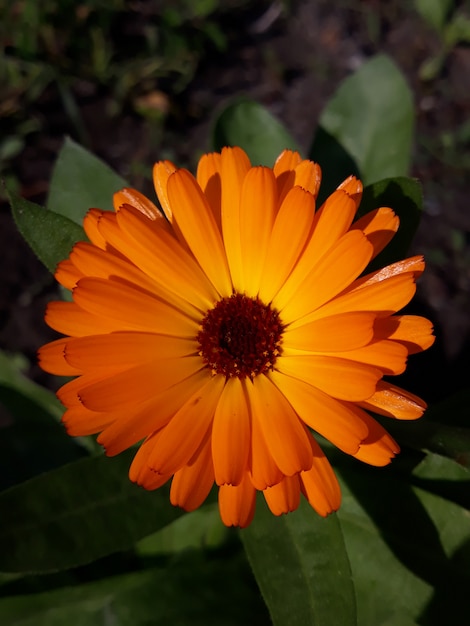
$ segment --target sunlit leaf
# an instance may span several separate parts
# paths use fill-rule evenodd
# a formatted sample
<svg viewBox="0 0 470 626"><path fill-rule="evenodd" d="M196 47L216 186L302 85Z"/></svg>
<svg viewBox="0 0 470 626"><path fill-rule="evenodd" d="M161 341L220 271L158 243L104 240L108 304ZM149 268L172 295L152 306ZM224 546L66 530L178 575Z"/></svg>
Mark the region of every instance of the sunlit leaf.
<svg viewBox="0 0 470 626"><path fill-rule="evenodd" d="M112 197L113 193L126 186L126 181L116 173L105 163L69 138L67 138L59 154L55 164L51 180L47 208L81 225L84 216L89 209L94 207L106 210L113 210Z"/></svg>
<svg viewBox="0 0 470 626"><path fill-rule="evenodd" d="M343 493L343 505L338 513L351 565L356 592L358 612L358 623L362 626L375 626L382 623L407 624L414 621L431 626L446 624L460 624L466 609L466 595L463 591L470 583L470 526L468 509L446 497L445 492L452 486L460 486L462 492L470 490L469 473L451 461L431 454L421 461L414 459L416 466L411 475L405 469L413 457L396 460L392 468L378 469L368 468L347 460L340 460L336 467L340 475Z"/></svg>
<svg viewBox="0 0 470 626"><path fill-rule="evenodd" d="M24 199L12 193L8 193L11 205L13 216L19 231L37 256L51 272L55 271L57 263L67 257L75 243L86 238L83 228L68 218Z"/></svg>
<svg viewBox="0 0 470 626"><path fill-rule="evenodd" d="M365 185L387 177L407 175L410 166L413 132L414 109L411 92L401 72L388 57L381 55L366 62L353 74L344 80L320 116L319 124L322 133L327 133L337 142L357 165L363 181ZM335 162L324 161L315 144L311 152L324 171L331 167L335 171Z"/></svg>
<svg viewBox="0 0 470 626"><path fill-rule="evenodd" d="M214 126L213 139L214 149L219 151L225 146L240 146L246 151L253 165L266 165L271 167L279 154L286 148L299 150L296 142L280 122L270 114L268 110L256 102L245 100L241 100L227 106L218 117Z"/></svg>
<svg viewBox="0 0 470 626"><path fill-rule="evenodd" d="M168 489L164 487L150 493L130 482L127 474L133 451L129 451L111 459L103 456L88 458L75 462L32 479L0 494L0 572L40 572L64 569L90 562L108 554L127 549L140 539L158 530L184 513L181 509L171 506L168 496Z"/></svg>
<svg viewBox="0 0 470 626"><path fill-rule="evenodd" d="M318 516L303 499L298 511L279 518L272 515L265 506L259 506L254 520L248 528L241 531L240 535L257 580L275 625L304 626L314 625L321 626L351 626L356 624L355 600L349 563L338 519L334 514L325 519Z"/></svg>

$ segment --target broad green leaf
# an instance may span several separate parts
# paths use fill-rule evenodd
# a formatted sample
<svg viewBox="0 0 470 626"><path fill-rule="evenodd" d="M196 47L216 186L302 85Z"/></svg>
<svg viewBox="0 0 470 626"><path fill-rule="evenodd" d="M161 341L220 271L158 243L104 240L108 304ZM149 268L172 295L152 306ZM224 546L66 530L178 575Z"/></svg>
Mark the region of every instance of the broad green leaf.
<svg viewBox="0 0 470 626"><path fill-rule="evenodd" d="M139 541L136 547L137 554L146 557L167 554L179 553L185 550L207 547L214 548L223 544L227 538L229 530L221 521L218 506L214 503L180 517L161 530Z"/></svg>
<svg viewBox="0 0 470 626"><path fill-rule="evenodd" d="M386 424L387 430L398 440L415 449L423 451L429 451L452 459L466 468L470 468L470 428L451 426L431 421L426 412L426 419L415 421L417 422L406 422L395 420Z"/></svg>
<svg viewBox="0 0 470 626"><path fill-rule="evenodd" d="M354 589L351 580L351 572L339 522L334 514L325 519L317 515L303 499L297 511L281 517L274 517L265 506L259 506L254 520L250 526L240 532L244 547L274 624L280 626L314 626L347 626L356 624Z"/></svg>
<svg viewBox="0 0 470 626"><path fill-rule="evenodd" d="M449 13L453 4L453 0L414 0L414 4L416 9L426 21L438 31L442 33Z"/></svg>
<svg viewBox="0 0 470 626"><path fill-rule="evenodd" d="M182 510L170 505L167 488L163 487L153 492L148 492L129 481L128 470L134 451L128 451L112 459L102 456L87 458L62 467L27 481L0 494L0 572L44 572L69 568L93 561L103 556L129 548L138 540L162 528L183 514Z"/></svg>
<svg viewBox="0 0 470 626"><path fill-rule="evenodd" d="M116 576L86 584L78 584L49 592L19 595L0 599L0 623L5 626L188 626L269 626L269 617L250 574L246 561L239 555L207 554L200 552L187 551L178 557L147 570Z"/></svg>
<svg viewBox="0 0 470 626"><path fill-rule="evenodd" d="M113 193L126 186L126 181L116 173L105 163L69 138L67 138L60 152L54 167L50 187L47 208L81 225L86 212L91 208L99 208L105 210L113 210L112 198Z"/></svg>
<svg viewBox="0 0 470 626"><path fill-rule="evenodd" d="M49 414L58 420L62 415L64 410L62 405L53 393L47 389L35 383L22 374L22 368L28 367L26 360L22 355L10 354L0 351L0 385L13 388L33 402L40 406Z"/></svg>
<svg viewBox="0 0 470 626"><path fill-rule="evenodd" d="M24 199L12 193L8 193L15 222L20 232L33 251L50 271L54 272L58 263L67 257L75 243L87 239L83 228L68 218Z"/></svg>
<svg viewBox="0 0 470 626"><path fill-rule="evenodd" d="M320 125L317 129L313 143L310 151L309 158L319 164L322 169L322 178L320 190L318 198L319 207L323 202L338 186L343 181L351 175L360 176L358 167L352 157L340 143Z"/></svg>
<svg viewBox="0 0 470 626"><path fill-rule="evenodd" d="M293 138L277 119L272 116L266 108L255 102L247 100L241 100L227 106L218 117L215 124L213 134L213 143L214 149L219 151L225 146L239 146L246 151L253 165L263 165L272 166L276 159L283 150L289 148L295 150L300 150Z"/></svg>
<svg viewBox="0 0 470 626"><path fill-rule="evenodd" d="M0 429L0 489L2 490L22 482L39 474L85 456L85 448L80 446L78 441L68 436L63 426L58 423L57 419L48 412L32 398L24 395L18 390L0 383L0 408L2 425Z"/></svg>
<svg viewBox="0 0 470 626"><path fill-rule="evenodd" d="M400 219L400 225L398 231L391 241L372 263L369 269L376 269L402 259L406 257L411 243L420 221L423 203L422 190L420 184L414 179L402 177L380 180L366 187L364 191L358 215L363 215L379 207L391 207Z"/></svg>
<svg viewBox="0 0 470 626"><path fill-rule="evenodd" d="M414 112L411 92L401 72L387 56L379 55L361 66L354 74L344 80L320 116L319 127L335 139L358 166L364 185L385 178L406 175L409 171L412 145ZM335 162L324 162L316 148L314 156L324 171L335 170Z"/></svg>
<svg viewBox="0 0 470 626"><path fill-rule="evenodd" d="M451 486L459 485L468 491L470 483L467 472L451 461L432 455L421 461L414 459L416 466L411 475L403 469L412 457L396 460L392 466L384 469L367 468L347 459L336 464L343 492L343 503L338 513L352 569L358 608L358 623L362 626L373 626L384 623L406 624L413 621L431 626L459 624L464 622L467 600L464 591L470 583L470 567L468 547L470 540L469 511L445 496L444 492ZM436 490L436 484L441 483L441 494Z"/></svg>

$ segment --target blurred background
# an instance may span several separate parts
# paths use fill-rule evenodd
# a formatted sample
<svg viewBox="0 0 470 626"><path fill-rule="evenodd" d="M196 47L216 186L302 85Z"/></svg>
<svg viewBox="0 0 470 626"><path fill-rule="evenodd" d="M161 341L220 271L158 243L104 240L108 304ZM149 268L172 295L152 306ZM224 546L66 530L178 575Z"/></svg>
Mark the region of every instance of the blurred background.
<svg viewBox="0 0 470 626"><path fill-rule="evenodd" d="M150 177L153 161L166 158L193 170L200 154L209 149L213 115L233 98L244 94L264 105L283 122L307 154L321 110L342 80L376 53L387 53L403 72L413 92L416 114L415 143L411 175L422 181L426 209L411 253L424 253L429 267L420 281L414 312L423 312L435 322L438 339L431 352L412 358L406 386L432 403L466 386L469 368L470 238L470 3L456 0L255 0L42 0L1 0L0 9L0 177L26 198L44 205L52 168L65 136L69 136L103 159L136 187L152 196ZM0 349L21 355L23 368L37 381L50 386L51 382L35 365L36 348L54 336L42 321L46 302L56 297L56 283L16 232L4 194L0 191L0 252L3 267L0 278Z"/></svg>

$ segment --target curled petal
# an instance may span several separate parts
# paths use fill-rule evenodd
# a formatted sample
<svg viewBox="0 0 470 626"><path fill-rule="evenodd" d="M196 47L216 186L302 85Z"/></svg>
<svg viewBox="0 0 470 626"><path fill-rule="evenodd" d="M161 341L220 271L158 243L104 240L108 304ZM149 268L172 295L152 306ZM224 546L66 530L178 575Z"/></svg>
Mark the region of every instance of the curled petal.
<svg viewBox="0 0 470 626"><path fill-rule="evenodd" d="M413 420L421 417L427 405L421 398L405 390L391 384L385 381L380 381L377 387L377 391L366 401L359 403L362 407L378 414L403 420Z"/></svg>
<svg viewBox="0 0 470 626"><path fill-rule="evenodd" d="M123 205L130 205L135 208L141 213L151 220L161 219L163 216L160 210L145 196L136 189L125 188L115 193L113 197L113 202L116 213L121 209Z"/></svg>

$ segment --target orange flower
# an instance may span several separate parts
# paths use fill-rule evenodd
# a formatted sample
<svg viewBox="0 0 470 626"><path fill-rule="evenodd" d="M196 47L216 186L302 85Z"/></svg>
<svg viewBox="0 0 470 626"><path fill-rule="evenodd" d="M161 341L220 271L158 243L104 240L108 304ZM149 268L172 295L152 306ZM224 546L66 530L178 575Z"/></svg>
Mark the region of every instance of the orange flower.
<svg viewBox="0 0 470 626"><path fill-rule="evenodd" d="M224 148L220 154L206 154L200 160L196 177L166 161L154 165L154 183L164 215L152 202L135 190L125 189L115 195L115 213L91 209L83 222L90 241L78 243L56 271L57 281L73 291L73 302L51 302L45 315L48 325L67 336L40 349L40 365L50 373L77 377L60 388L58 396L67 409L63 419L68 432L77 437L96 433L107 454L112 456L142 441L130 469L130 479L150 490L172 479L170 501L190 511L202 505L215 481L219 488L219 510L225 525L247 526L253 518L256 490L261 491L275 516L298 508L301 492L322 517L340 507L340 491L336 476L310 430L323 435L343 451L376 467L388 464L400 447L367 411L402 419L417 419L424 412L425 402L383 380L383 376L403 373L408 354L428 348L433 342L431 322L421 317L394 314L409 302L415 291L415 278L425 269L422 257L413 257L365 275L369 262L384 248L398 229L398 219L390 208L380 208L353 222L362 194L362 183L351 176L316 210L321 174L319 166L288 150L281 154L273 168L253 167L240 148Z"/></svg>

